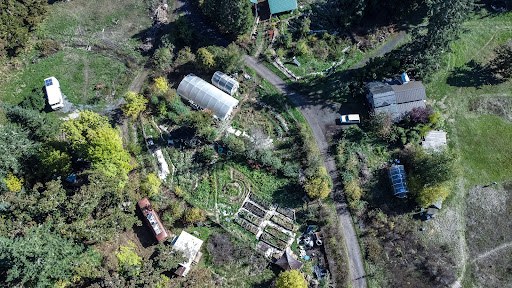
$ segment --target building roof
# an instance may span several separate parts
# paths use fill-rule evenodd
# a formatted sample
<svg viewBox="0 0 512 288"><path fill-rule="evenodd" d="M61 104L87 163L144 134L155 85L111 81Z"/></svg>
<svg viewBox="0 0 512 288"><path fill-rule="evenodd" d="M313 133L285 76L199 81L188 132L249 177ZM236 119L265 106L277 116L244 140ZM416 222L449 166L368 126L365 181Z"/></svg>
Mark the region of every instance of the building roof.
<svg viewBox="0 0 512 288"><path fill-rule="evenodd" d="M291 270L297 270L301 268L303 264L292 256L292 252L288 250L287 248L281 257L281 258L276 261L275 264L281 267L284 271Z"/></svg>
<svg viewBox="0 0 512 288"><path fill-rule="evenodd" d="M447 146L447 136L446 138L447 133L441 130L437 131L438 130L433 130L431 131L430 131L426 134L425 139L422 143L422 147L425 149L431 149L435 151L439 151L443 149L443 148Z"/></svg>
<svg viewBox="0 0 512 288"><path fill-rule="evenodd" d="M200 106L201 108L213 111L214 115L223 120L229 117L234 107L238 105L239 101L236 99L225 93L213 85L192 74L188 74L179 84L177 91L178 95Z"/></svg>
<svg viewBox="0 0 512 288"><path fill-rule="evenodd" d="M270 10L271 14L276 14L293 10L297 9L297 1L295 0L268 0Z"/></svg>
<svg viewBox="0 0 512 288"><path fill-rule="evenodd" d="M426 106L424 101L422 100L418 100L420 101L416 101L410 102L397 104L397 112L399 115L403 115L415 108L425 108Z"/></svg>
<svg viewBox="0 0 512 288"><path fill-rule="evenodd" d="M239 83L234 79L223 73L219 71L218 71L213 74L211 81L214 85L223 91L227 93L232 96L237 90L239 87Z"/></svg>
<svg viewBox="0 0 512 288"><path fill-rule="evenodd" d="M426 99L426 94L424 85L419 81L412 81L399 85L391 85L392 90L395 92L396 98L396 103L398 104L424 100Z"/></svg>
<svg viewBox="0 0 512 288"><path fill-rule="evenodd" d="M183 255L185 258L193 260L196 256L200 249L202 244L203 244L203 240L200 239L184 231L183 230L174 244L173 247L177 250L183 252Z"/></svg>
<svg viewBox="0 0 512 288"><path fill-rule="evenodd" d="M404 198L405 196L409 191L407 190L405 169L404 171L404 165L392 165L389 170L389 175L391 182L393 190L394 195L400 198Z"/></svg>

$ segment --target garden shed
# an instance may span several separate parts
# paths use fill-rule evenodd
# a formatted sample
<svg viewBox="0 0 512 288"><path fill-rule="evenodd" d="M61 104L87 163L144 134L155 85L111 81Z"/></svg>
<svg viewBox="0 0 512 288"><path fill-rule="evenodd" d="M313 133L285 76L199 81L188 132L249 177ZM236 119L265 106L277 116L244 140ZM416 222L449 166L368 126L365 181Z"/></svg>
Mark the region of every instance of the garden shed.
<svg viewBox="0 0 512 288"><path fill-rule="evenodd" d="M219 71L217 71L212 77L211 81L215 86L232 96L237 90L239 87L239 83L234 79L223 73Z"/></svg>
<svg viewBox="0 0 512 288"><path fill-rule="evenodd" d="M403 165L392 165L389 170L389 175L391 182L393 190L394 196L396 196L399 198L405 198L407 193L409 192L407 189L406 180L406 176L405 172L404 167Z"/></svg>
<svg viewBox="0 0 512 288"><path fill-rule="evenodd" d="M298 270L302 268L303 264L299 261L294 258L291 251L288 250L290 249L286 249L282 256L274 263L286 271L289 270Z"/></svg>
<svg viewBox="0 0 512 288"><path fill-rule="evenodd" d="M422 147L425 149L430 149L435 151L439 151L443 149L447 146L447 133L441 130L432 130L427 133L423 142L422 143Z"/></svg>
<svg viewBox="0 0 512 288"><path fill-rule="evenodd" d="M183 277L187 275L190 270L191 266L198 263L202 255L200 251L203 241L200 239L184 231L182 231L179 237L174 241L173 248L178 251L182 252L184 257L187 259L185 263L180 263L180 267L176 270L175 274Z"/></svg>
<svg viewBox="0 0 512 288"><path fill-rule="evenodd" d="M234 107L238 105L239 101L219 89L213 85L192 74L189 74L181 81L178 87L177 92L180 96L204 109L211 110L215 116L222 120L226 120L230 115Z"/></svg>
<svg viewBox="0 0 512 288"><path fill-rule="evenodd" d="M294 10L297 9L297 1L295 0L268 0L270 10L271 14L276 14L284 12L289 12Z"/></svg>

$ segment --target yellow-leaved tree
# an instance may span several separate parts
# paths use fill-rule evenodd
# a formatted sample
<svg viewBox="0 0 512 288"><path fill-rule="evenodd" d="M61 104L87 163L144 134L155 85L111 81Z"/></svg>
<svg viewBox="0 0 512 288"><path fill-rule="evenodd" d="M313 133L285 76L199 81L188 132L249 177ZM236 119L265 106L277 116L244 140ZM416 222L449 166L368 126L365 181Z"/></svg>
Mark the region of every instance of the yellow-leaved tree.
<svg viewBox="0 0 512 288"><path fill-rule="evenodd" d="M332 185L330 177L327 173L324 166L318 168L314 175L307 178L305 183L304 188L309 197L314 198L320 198L322 199L327 197L332 189Z"/></svg>
<svg viewBox="0 0 512 288"><path fill-rule="evenodd" d="M141 185L141 187L143 191L146 196L151 197L157 194L162 182L162 180L158 178L158 177L155 172L148 174L147 174L144 180Z"/></svg>
<svg viewBox="0 0 512 288"><path fill-rule="evenodd" d="M140 113L146 109L146 105L148 101L144 96L131 91L130 91L126 93L124 97L127 102L122 108L124 114L129 117L136 118Z"/></svg>
<svg viewBox="0 0 512 288"><path fill-rule="evenodd" d="M303 274L300 271L296 270L289 270L280 273L277 278L275 287L278 288L306 288L308 287Z"/></svg>

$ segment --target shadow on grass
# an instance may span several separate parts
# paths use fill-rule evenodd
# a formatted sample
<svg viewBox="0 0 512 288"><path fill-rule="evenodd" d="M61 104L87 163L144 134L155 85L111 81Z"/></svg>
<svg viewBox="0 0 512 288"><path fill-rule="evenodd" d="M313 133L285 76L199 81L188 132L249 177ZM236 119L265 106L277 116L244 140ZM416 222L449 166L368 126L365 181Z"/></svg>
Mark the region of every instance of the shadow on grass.
<svg viewBox="0 0 512 288"><path fill-rule="evenodd" d="M471 60L463 66L457 67L453 70L445 82L451 86L460 87L474 87L478 88L484 85L495 85L500 84L506 81L506 79L496 77L495 71L489 67L476 62L475 60Z"/></svg>

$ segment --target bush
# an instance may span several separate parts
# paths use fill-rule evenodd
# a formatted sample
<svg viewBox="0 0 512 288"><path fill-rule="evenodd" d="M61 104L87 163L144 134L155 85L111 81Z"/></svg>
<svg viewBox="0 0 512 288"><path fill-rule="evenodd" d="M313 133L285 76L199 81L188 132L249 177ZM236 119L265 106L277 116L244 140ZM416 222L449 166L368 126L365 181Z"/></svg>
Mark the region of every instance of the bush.
<svg viewBox="0 0 512 288"><path fill-rule="evenodd" d="M360 186L359 180L357 178L348 182L344 182L345 191L345 195L347 196L349 204L351 209L355 210L360 199L362 195L362 190Z"/></svg>
<svg viewBox="0 0 512 288"><path fill-rule="evenodd" d="M25 109L30 109L34 110L41 111L45 108L46 101L46 97L44 92L43 89L41 89L35 88L37 89L33 89L31 94L25 95L23 100L20 104L21 107Z"/></svg>
<svg viewBox="0 0 512 288"><path fill-rule="evenodd" d="M47 39L40 41L37 45L37 49L41 52L41 56L46 57L56 53L62 49L62 43L59 41L57 41L49 39Z"/></svg>
<svg viewBox="0 0 512 288"><path fill-rule="evenodd" d="M296 45L296 53L300 56L306 56L310 54L309 48L307 44L306 40L302 39L298 41Z"/></svg>
<svg viewBox="0 0 512 288"><path fill-rule="evenodd" d="M158 178L158 177L155 172L148 174L147 174L144 180L141 185L141 188L144 193L145 196L150 197L151 197L158 194L158 191L162 182L162 180Z"/></svg>
<svg viewBox="0 0 512 288"><path fill-rule="evenodd" d="M155 69L161 70L165 70L169 69L172 65L172 61L174 57L173 53L171 48L163 47L165 48L160 48L156 50L153 56L153 67L155 67Z"/></svg>
<svg viewBox="0 0 512 288"><path fill-rule="evenodd" d="M303 274L300 271L296 270L289 270L280 273L277 278L275 287L278 288L307 288L308 286Z"/></svg>
<svg viewBox="0 0 512 288"><path fill-rule="evenodd" d="M327 197L332 189L332 185L330 177L327 173L326 169L322 166L323 167L319 167L314 175L307 178L305 183L304 188L309 197L314 198L320 198L322 199Z"/></svg>
<svg viewBox="0 0 512 288"><path fill-rule="evenodd" d="M206 146L201 147L197 154L197 157L200 162L207 164L213 161L215 157L216 153L216 151L211 147L206 145Z"/></svg>
<svg viewBox="0 0 512 288"><path fill-rule="evenodd" d="M408 112L407 115L412 122L418 124L425 124L429 122L430 117L433 113L432 109L428 107L417 107Z"/></svg>
<svg viewBox="0 0 512 288"><path fill-rule="evenodd" d="M191 224L203 221L206 219L205 212L202 210L196 207L189 209L185 214L184 220L186 221L184 222Z"/></svg>
<svg viewBox="0 0 512 288"><path fill-rule="evenodd" d="M287 164L283 165L282 170L283 175L290 178L296 178L298 177L298 173L300 168L298 164L290 163L285 163Z"/></svg>
<svg viewBox="0 0 512 288"><path fill-rule="evenodd" d="M126 93L124 97L127 102L122 108L123 112L125 115L130 117L135 118L142 112L146 109L146 105L148 102L146 98L145 99L143 95L135 93L135 92L130 91Z"/></svg>

